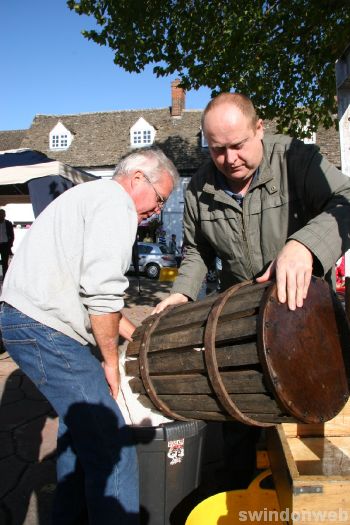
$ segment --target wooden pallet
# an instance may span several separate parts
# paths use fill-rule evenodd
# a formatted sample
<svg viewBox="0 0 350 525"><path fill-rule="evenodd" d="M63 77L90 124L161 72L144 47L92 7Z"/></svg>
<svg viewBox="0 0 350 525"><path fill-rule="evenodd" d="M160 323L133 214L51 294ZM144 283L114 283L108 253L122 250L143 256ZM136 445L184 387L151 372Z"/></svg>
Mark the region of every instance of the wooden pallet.
<svg viewBox="0 0 350 525"><path fill-rule="evenodd" d="M267 445L270 463L275 483L281 509L286 511L289 518L289 523L306 523L312 525L322 523L332 523L340 525L350 524L350 403L348 402L340 414L330 421L322 425L308 425L289 423L267 430Z"/></svg>

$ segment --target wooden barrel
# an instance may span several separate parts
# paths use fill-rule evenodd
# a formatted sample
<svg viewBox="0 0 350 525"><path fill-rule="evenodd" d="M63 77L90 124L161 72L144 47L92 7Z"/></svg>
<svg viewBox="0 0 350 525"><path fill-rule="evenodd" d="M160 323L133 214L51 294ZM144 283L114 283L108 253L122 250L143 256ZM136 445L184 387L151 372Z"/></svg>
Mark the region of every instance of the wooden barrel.
<svg viewBox="0 0 350 525"><path fill-rule="evenodd" d="M335 294L322 279L313 278L303 307L291 312L286 305L278 303L275 283L256 284L250 281L239 284L218 295L207 296L204 300L167 309L159 315L148 317L135 332L133 342L127 346L126 374L133 377L130 382L131 389L142 397L147 396L157 408L170 418L179 420L200 419L211 421L235 420L260 426L268 426L284 422L319 423L333 418L344 406L349 396L348 381L349 375L349 327L342 305Z"/></svg>

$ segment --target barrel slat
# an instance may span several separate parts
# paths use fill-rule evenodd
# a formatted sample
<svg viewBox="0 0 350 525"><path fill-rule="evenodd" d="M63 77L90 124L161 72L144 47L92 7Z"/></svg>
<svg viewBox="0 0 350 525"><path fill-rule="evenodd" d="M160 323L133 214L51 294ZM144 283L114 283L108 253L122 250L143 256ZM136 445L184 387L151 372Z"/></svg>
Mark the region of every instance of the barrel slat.
<svg viewBox="0 0 350 525"><path fill-rule="evenodd" d="M188 410L222 411L222 407L219 402L215 397L204 394L202 395L160 395L159 398L172 410L179 413L183 410ZM234 401L241 412L268 413L274 414L276 415L281 413L274 400L268 396L263 394L250 394L240 395L238 394L234 396ZM146 396L140 395L141 402Z"/></svg>
<svg viewBox="0 0 350 525"><path fill-rule="evenodd" d="M175 348L178 349L191 346L203 346L204 328L198 326L190 331L186 329L172 330L165 338L164 334L152 334L149 353ZM228 340L233 341L239 341L246 337L256 336L257 330L256 326L257 320L256 315L250 315L246 317L235 319L228 317L224 320L220 319L217 328L217 340L223 342ZM127 351L128 356L137 354L140 347L134 344L129 344Z"/></svg>
<svg viewBox="0 0 350 525"><path fill-rule="evenodd" d="M137 339L143 334L144 330L144 325L143 327L144 321L140 326L136 327L133 333L133 338Z"/></svg>
<svg viewBox="0 0 350 525"><path fill-rule="evenodd" d="M175 326L189 326L195 324L201 324L206 320L214 302L220 295L214 294L201 301L181 305L180 309L175 308L162 318L162 323L157 328L156 333L166 332L174 329ZM228 300L222 312L222 316L237 314L246 310L250 310L257 307L266 288L266 283L262 284L243 288L236 293L232 298Z"/></svg>
<svg viewBox="0 0 350 525"><path fill-rule="evenodd" d="M212 394L213 391L207 376L200 374L188 374L184 375L151 376L152 383L158 395L167 394ZM265 393L266 389L263 383L262 373L254 370L249 371L233 372L221 372L221 378L228 393ZM138 378L134 378L129 382L133 392L145 394L146 392L143 385L142 380Z"/></svg>
<svg viewBox="0 0 350 525"><path fill-rule="evenodd" d="M160 354L155 352L148 355L148 362L150 374L175 374L185 372L201 372L206 370L204 359L204 351L185 348L180 350L174 349L164 351ZM216 356L219 368L230 367L236 367L259 364L259 360L257 350L256 342L246 342L248 343L229 346L219 347L216 351ZM130 376L139 376L139 364L138 359L126 361L126 373Z"/></svg>
<svg viewBox="0 0 350 525"><path fill-rule="evenodd" d="M217 412L205 411L190 411L182 410L180 415L188 419L192 419L208 421L233 421L232 417L225 413L216 411Z"/></svg>
<svg viewBox="0 0 350 525"><path fill-rule="evenodd" d="M282 414L277 414L250 413L246 413L247 416L256 421L262 422L266 422L274 424L287 423L295 423L295 419L293 417Z"/></svg>
<svg viewBox="0 0 350 525"><path fill-rule="evenodd" d="M194 410L192 411L182 410L178 412L178 414L188 419L195 419L207 421L234 421L234 419L227 414L222 412L199 411ZM269 413L262 414L250 413L245 414L252 419L257 421L266 422L274 424L295 422L295 419L291 417L281 415L281 416Z"/></svg>
<svg viewBox="0 0 350 525"><path fill-rule="evenodd" d="M176 307L162 317L162 321L155 330L154 335L159 337L163 335L167 339L169 332L180 332L180 338L182 332L190 332L193 330L204 329L207 317L215 301L220 296L217 294L212 294L203 300L182 305L180 309ZM266 283L241 288L226 304L221 315L221 319L225 320L227 316L237 319L249 315L256 315L256 311L266 287ZM144 320L141 326L136 329L133 335L133 340L128 347L128 355L133 355L139 353L140 345L142 341L142 335L147 325L150 326L155 316L151 316Z"/></svg>

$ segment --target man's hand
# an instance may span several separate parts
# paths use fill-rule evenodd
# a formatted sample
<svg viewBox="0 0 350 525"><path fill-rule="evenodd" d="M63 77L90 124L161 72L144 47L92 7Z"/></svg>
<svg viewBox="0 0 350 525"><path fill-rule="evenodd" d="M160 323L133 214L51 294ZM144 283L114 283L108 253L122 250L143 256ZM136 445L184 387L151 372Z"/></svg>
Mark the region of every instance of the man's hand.
<svg viewBox="0 0 350 525"><path fill-rule="evenodd" d="M133 332L135 331L136 327L123 313L119 324L119 334L125 339L130 342L132 339Z"/></svg>
<svg viewBox="0 0 350 525"><path fill-rule="evenodd" d="M112 397L116 400L118 395L119 387L120 383L119 362L115 365L109 365L105 362L102 362L102 367L103 367L107 383L108 383Z"/></svg>
<svg viewBox="0 0 350 525"><path fill-rule="evenodd" d="M186 303L190 300L189 299L188 297L180 293L174 293L159 303L157 305L152 312L152 316L154 314L158 314L163 311L163 310L169 306L172 306L180 304Z"/></svg>
<svg viewBox="0 0 350 525"><path fill-rule="evenodd" d="M298 307L302 307L304 299L306 298L312 275L313 260L313 256L309 249L305 246L297 241L291 239L283 248L262 276L256 279L261 283L267 281L276 275L277 290L278 300L282 303L288 302L288 306L290 310L294 310Z"/></svg>

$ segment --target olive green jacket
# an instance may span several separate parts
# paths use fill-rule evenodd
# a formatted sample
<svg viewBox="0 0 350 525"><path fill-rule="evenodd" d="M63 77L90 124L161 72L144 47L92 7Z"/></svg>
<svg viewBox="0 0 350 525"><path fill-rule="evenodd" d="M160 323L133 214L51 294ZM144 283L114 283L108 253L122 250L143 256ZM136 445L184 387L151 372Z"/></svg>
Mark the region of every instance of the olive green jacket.
<svg viewBox="0 0 350 525"><path fill-rule="evenodd" d="M259 177L255 179L244 198L242 207L218 185L215 166L212 161L207 162L192 178L186 191L184 221L186 255L171 293L180 292L195 300L209 267L213 265L216 254L222 259L222 285L223 289L243 280L255 278L264 271L289 239L295 239L309 248L314 256L314 274L322 276L331 270L337 260L350 246L350 178L340 172L321 155L317 146L307 145L300 141L283 135L269 135L263 139L264 154L259 170Z"/></svg>

